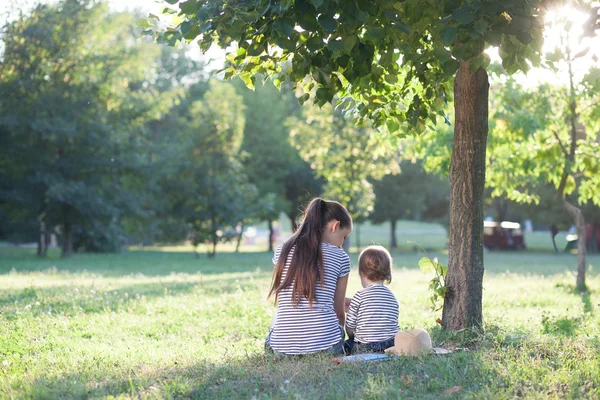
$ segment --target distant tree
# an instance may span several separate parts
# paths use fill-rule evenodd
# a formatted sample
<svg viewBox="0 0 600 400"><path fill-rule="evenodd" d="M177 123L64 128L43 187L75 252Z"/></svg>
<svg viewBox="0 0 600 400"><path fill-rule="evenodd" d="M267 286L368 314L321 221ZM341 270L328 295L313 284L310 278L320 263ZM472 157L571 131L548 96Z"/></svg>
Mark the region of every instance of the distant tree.
<svg viewBox="0 0 600 400"><path fill-rule="evenodd" d="M564 86L545 84L533 89L527 89L510 80L497 87L498 103L494 111L494 141L491 146L490 181L496 195L505 194L508 198L521 202L539 201L539 197L533 192L531 182L550 184L555 188L555 199L570 216L577 230L578 240L577 290L585 290L586 251L584 215L578 204L590 202L600 206L600 194L597 189L600 185L599 118L600 114L600 69L594 68L587 73L581 82L576 81L572 66L575 56L571 47L569 23L564 21L555 22L552 28L563 31L562 44L552 53L547 56L551 64L566 75L568 83Z"/></svg>
<svg viewBox="0 0 600 400"><path fill-rule="evenodd" d="M243 96L245 107L245 126L242 147L243 156L242 161L245 172L250 182L257 187L260 198L269 199L270 207L262 208L270 212L259 212L258 215L268 223L269 233L269 251L273 251L273 222L278 219L281 212L286 212L291 206L285 196L285 183L288 177L290 165L297 156L298 151L289 144L289 129L284 122L292 114L297 107L297 103L291 92L279 90L269 82L263 85L258 84L254 91L250 91L243 82L237 81L238 92Z"/></svg>
<svg viewBox="0 0 600 400"><path fill-rule="evenodd" d="M143 213L133 189L139 187L145 162L139 155L144 124L164 108L169 99L155 96L153 88L145 83L160 49L151 44L135 40L135 21L132 15L125 13L110 13L107 4L102 2L65 0L52 5L38 5L31 12L5 24L3 31L4 52L0 67L0 92L12 94L0 99L3 150L8 157L7 167L0 171L13 188L11 195L4 198L3 202L20 203L34 212L42 230L59 224L62 238L62 255L69 256L74 250L75 233L89 237L82 242L89 250L118 250L124 238L120 221L124 215Z"/></svg>
<svg viewBox="0 0 600 400"><path fill-rule="evenodd" d="M172 167L172 175L164 185L171 197L171 206L177 217L186 222L192 227L194 244L207 243L211 246L208 252L209 257L215 257L217 243L232 240L236 237L236 228L247 217L256 217L248 211L252 209L247 202L256 203L257 199L256 187L249 182L239 159L245 125L243 100L231 84L213 80L209 82L208 89L201 99L193 101L188 107L189 111L180 124L181 129L173 139L181 143L181 152L177 157L177 161Z"/></svg>
<svg viewBox="0 0 600 400"><path fill-rule="evenodd" d="M387 174L381 180L373 182L374 192L376 197L374 210L368 218L375 223L381 223L389 221L391 225L390 240L390 248L397 248L396 231L396 222L401 219L417 220L424 219L436 219L440 217L432 211L440 206L439 202L444 202L446 211L443 215L447 215L447 211L449 204L449 182L444 178L431 174L426 173L421 163L404 160L400 165L400 174Z"/></svg>
<svg viewBox="0 0 600 400"><path fill-rule="evenodd" d="M291 131L291 139L305 161L310 162L316 173L325 179L324 196L339 201L346 206L353 219L365 218L372 212L375 199L370 179L379 179L387 173L398 171L398 153L390 142L384 139L374 130L366 128L357 128L352 121L344 117L339 110L334 110L332 106L326 105L320 109L307 106L303 108L303 118L291 117L288 121Z"/></svg>
<svg viewBox="0 0 600 400"><path fill-rule="evenodd" d="M365 128L359 129L349 120L330 106L324 106L320 109L313 107L303 107L303 118L291 117L288 121L291 131L291 140L302 156L320 176L326 180L324 195L342 202L346 206L353 217L366 216L372 211L374 200L370 179L382 178L386 173L398 171L398 159L393 147L383 139L376 131Z"/></svg>

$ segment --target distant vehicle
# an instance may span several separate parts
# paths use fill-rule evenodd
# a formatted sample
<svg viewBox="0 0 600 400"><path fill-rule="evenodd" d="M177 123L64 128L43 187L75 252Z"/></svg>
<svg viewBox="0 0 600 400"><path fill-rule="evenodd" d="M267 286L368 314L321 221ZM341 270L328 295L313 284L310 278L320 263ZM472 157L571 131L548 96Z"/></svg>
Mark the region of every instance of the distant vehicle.
<svg viewBox="0 0 600 400"><path fill-rule="evenodd" d="M577 249L577 241L578 237L576 233L571 233L566 236L567 243L565 251L568 251L573 249ZM585 224L585 229L586 243L589 250L592 239L593 228L593 224ZM600 250L600 225L596 229L596 248Z"/></svg>
<svg viewBox="0 0 600 400"><path fill-rule="evenodd" d="M484 246L488 249L509 249L520 250L526 248L523 232L519 223L506 221L500 223L493 221L484 221Z"/></svg>

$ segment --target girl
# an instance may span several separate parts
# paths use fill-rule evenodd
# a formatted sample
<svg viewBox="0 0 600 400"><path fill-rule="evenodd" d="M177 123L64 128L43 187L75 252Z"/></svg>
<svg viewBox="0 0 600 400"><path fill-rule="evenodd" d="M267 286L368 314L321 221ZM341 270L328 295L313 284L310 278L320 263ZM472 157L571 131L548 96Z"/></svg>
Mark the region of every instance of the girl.
<svg viewBox="0 0 600 400"><path fill-rule="evenodd" d="M344 303L350 264L349 256L340 248L352 230L352 220L348 212L340 203L315 197L310 203L305 211L303 221L291 238L277 248L273 259L274 269L273 279L269 296L274 295L277 308L272 327L265 344L266 349L271 349L277 354L291 355L308 354L323 351L334 353L343 353L344 333Z"/></svg>
<svg viewBox="0 0 600 400"><path fill-rule="evenodd" d="M394 346L394 339L399 330L398 323L398 304L394 295L384 284L384 282L391 283L391 271L392 259L389 252L383 246L369 246L360 253L359 260L359 273L363 289L357 292L350 301L346 322L346 329L349 339L345 344L345 352L352 352L365 351L372 352L382 352L387 348Z"/></svg>

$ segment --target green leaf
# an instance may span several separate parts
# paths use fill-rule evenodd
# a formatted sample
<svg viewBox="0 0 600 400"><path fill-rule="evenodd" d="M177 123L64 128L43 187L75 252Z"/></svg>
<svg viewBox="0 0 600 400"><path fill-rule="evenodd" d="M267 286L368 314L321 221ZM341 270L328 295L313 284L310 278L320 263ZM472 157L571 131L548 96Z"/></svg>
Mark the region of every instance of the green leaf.
<svg viewBox="0 0 600 400"><path fill-rule="evenodd" d="M145 29L147 29L151 27L152 26L148 20L144 18L140 18L138 21L138 27Z"/></svg>
<svg viewBox="0 0 600 400"><path fill-rule="evenodd" d="M179 3L179 7L183 13L187 15L191 15L195 14L198 10L199 9L199 5L197 1L193 0L189 0L185 2Z"/></svg>
<svg viewBox="0 0 600 400"><path fill-rule="evenodd" d="M472 57L470 67L470 71L473 72L477 71L484 61L484 55L483 53L473 58Z"/></svg>
<svg viewBox="0 0 600 400"><path fill-rule="evenodd" d="M298 98L298 102L300 105L301 106L310 98L310 94L309 93L305 93L305 94Z"/></svg>
<svg viewBox="0 0 600 400"><path fill-rule="evenodd" d="M449 51L444 48L439 47L435 47L433 51L434 56L439 60L442 65L446 62L451 59L451 54Z"/></svg>
<svg viewBox="0 0 600 400"><path fill-rule="evenodd" d="M444 73L448 76L453 76L456 72L458 69L460 65L458 61L454 59L450 59L450 60L443 64L442 69Z"/></svg>
<svg viewBox="0 0 600 400"><path fill-rule="evenodd" d="M399 130L400 126L397 120L395 119L388 119L386 122L386 124L387 128L390 133L393 133Z"/></svg>
<svg viewBox="0 0 600 400"><path fill-rule="evenodd" d="M444 109L445 105L444 101L439 97L436 97L433 102L432 107L433 110L435 111L439 111Z"/></svg>
<svg viewBox="0 0 600 400"><path fill-rule="evenodd" d="M435 267L433 261L428 257L422 257L419 261L419 267L423 273L427 273L433 271L435 271Z"/></svg>
<svg viewBox="0 0 600 400"><path fill-rule="evenodd" d="M533 40L533 36L528 32L520 31L522 32L518 32L516 36L519 41L525 45L529 45Z"/></svg>
<svg viewBox="0 0 600 400"><path fill-rule="evenodd" d="M455 27L450 26L446 26L440 31L442 42L445 46L449 46L454 43L457 37L458 31L459 30Z"/></svg>
<svg viewBox="0 0 600 400"><path fill-rule="evenodd" d="M286 11L287 10L292 6L293 2L293 0L281 0L279 5L282 11Z"/></svg>
<svg viewBox="0 0 600 400"><path fill-rule="evenodd" d="M398 82L398 78L396 74L387 74L384 78L385 81L390 84L394 84Z"/></svg>
<svg viewBox="0 0 600 400"><path fill-rule="evenodd" d="M249 56L258 56L262 54L265 51L266 47L264 43L260 43L256 41L253 41L250 45L247 51Z"/></svg>
<svg viewBox="0 0 600 400"><path fill-rule="evenodd" d="M458 23L460 25L466 25L472 22L474 18L474 14L471 9L465 8L461 8L453 13L452 15L452 19Z"/></svg>
<svg viewBox="0 0 600 400"><path fill-rule="evenodd" d="M336 20L333 17L323 14L318 17L318 20L321 26L329 33L334 33L336 29L338 24Z"/></svg>
<svg viewBox="0 0 600 400"><path fill-rule="evenodd" d="M317 36L312 36L306 43L307 48L312 52L315 52L321 49L325 46L325 44L321 38Z"/></svg>
<svg viewBox="0 0 600 400"><path fill-rule="evenodd" d="M342 52L344 49L344 45L343 41L339 40L329 40L327 46L331 51L335 54Z"/></svg>
<svg viewBox="0 0 600 400"><path fill-rule="evenodd" d="M326 88L318 88L316 92L316 98L321 101L320 105L332 101L334 94L330 89Z"/></svg>
<svg viewBox="0 0 600 400"><path fill-rule="evenodd" d="M386 30L384 28L375 26L377 27L369 27L366 34L375 44L379 44L382 38L383 39L384 38L386 34Z"/></svg>
<svg viewBox="0 0 600 400"><path fill-rule="evenodd" d="M410 36L411 30L410 26L400 21L397 21L393 23L393 26L398 30Z"/></svg>
<svg viewBox="0 0 600 400"><path fill-rule="evenodd" d="M320 84L324 86L328 86L330 82L330 78L329 74L320 69L317 69L313 71L312 76L315 81Z"/></svg>
<svg viewBox="0 0 600 400"><path fill-rule="evenodd" d="M309 0L312 5L317 9L321 7L323 5L324 1L325 0Z"/></svg>
<svg viewBox="0 0 600 400"><path fill-rule="evenodd" d="M292 33L294 29L294 22L292 19L288 18L277 18L273 24L273 28L284 37L289 37Z"/></svg>
<svg viewBox="0 0 600 400"><path fill-rule="evenodd" d="M243 74L239 75L242 80L246 85L248 89L253 90L255 90L255 76L250 76L247 74Z"/></svg>
<svg viewBox="0 0 600 400"><path fill-rule="evenodd" d="M488 25L487 21L486 21L482 19L476 22L473 27L475 31L482 35L484 34L486 30Z"/></svg>
<svg viewBox="0 0 600 400"><path fill-rule="evenodd" d="M172 5L177 4L179 0L164 0L168 3Z"/></svg>
<svg viewBox="0 0 600 400"><path fill-rule="evenodd" d="M351 36L344 37L342 41L344 49L346 52L350 52L354 47L358 41L358 37L353 35Z"/></svg>

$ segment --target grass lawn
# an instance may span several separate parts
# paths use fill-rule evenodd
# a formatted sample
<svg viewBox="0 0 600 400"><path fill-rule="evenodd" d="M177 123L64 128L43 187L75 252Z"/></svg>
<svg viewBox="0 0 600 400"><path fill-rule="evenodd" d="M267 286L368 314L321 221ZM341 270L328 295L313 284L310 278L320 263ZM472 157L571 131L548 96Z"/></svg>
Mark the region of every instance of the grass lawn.
<svg viewBox="0 0 600 400"><path fill-rule="evenodd" d="M401 329L421 327L430 331L436 345L465 347L449 355L398 359L370 365L334 365L323 355L279 360L263 354L263 343L275 308L265 298L271 278L270 254L262 252L222 253L212 260L183 252L131 251L116 255L77 255L70 259L36 259L31 249L0 248L0 398L283 398L416 398L600 398L600 256L589 256L588 294L574 293L576 256L568 254L495 252L486 254L484 286L485 333L462 332L453 334L440 331L435 321L440 314L429 311L426 277L416 267L421 254L410 252L394 253L396 267L391 288L399 300ZM349 294L360 288L354 255ZM433 254L445 262L448 257L442 252Z"/></svg>

